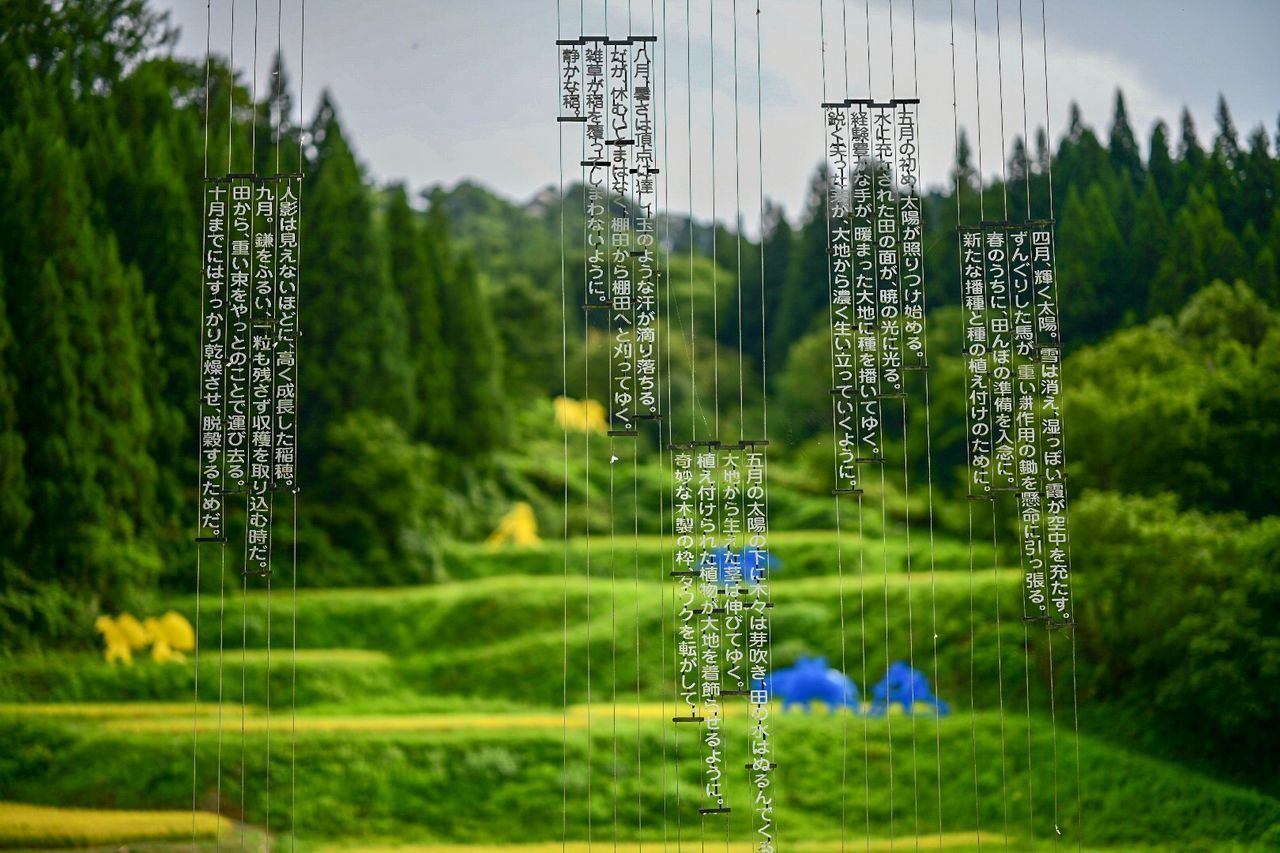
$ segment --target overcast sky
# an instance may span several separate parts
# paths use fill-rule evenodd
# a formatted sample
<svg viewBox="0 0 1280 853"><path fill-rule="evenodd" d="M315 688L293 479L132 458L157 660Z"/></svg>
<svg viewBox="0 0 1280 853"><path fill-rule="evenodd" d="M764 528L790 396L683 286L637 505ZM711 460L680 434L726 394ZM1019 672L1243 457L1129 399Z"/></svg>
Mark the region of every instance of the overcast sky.
<svg viewBox="0 0 1280 853"><path fill-rule="evenodd" d="M561 133L569 181L578 173L580 125L555 124L557 0L306 0L305 102L309 118L321 89L331 90L362 161L377 180L405 180L415 188L472 178L518 201L557 181ZM1055 138L1065 126L1069 101L1079 102L1086 121L1105 135L1117 86L1126 94L1131 120L1143 146L1157 117L1175 124L1182 106L1189 107L1207 144L1218 94L1226 95L1242 137L1261 123L1274 138L1280 106L1280 2L1268 0L1047 0L1049 119ZM945 181L953 148L951 19L948 0L916 0L914 31L910 1L865 0L761 0L765 192L794 214L802 207L808 179L822 154L820 102L826 98L867 96L870 41L870 93L876 98L910 95L919 86L925 183ZM739 184L747 227L755 220L757 185L755 0L737 0L738 166L735 170L734 0L630 0L612 0L607 7L609 36L655 32L668 44L666 104L670 191L664 207L687 211L692 182L694 208L702 217L711 213L713 174L717 218L733 220ZM983 165L988 173L1000 169L1000 81L1003 77L1005 148L1022 128L1024 91L1031 130L1045 122L1045 82L1040 0L1022 0L1023 38L1019 38L1019 0L977 0L977 99L973 0L955 0L957 115L975 145L980 100ZM179 53L202 58L206 39L206 0L157 0L182 30ZM560 35L600 34L606 27L606 1L598 0L581 0L560 0ZM235 0L235 63L248 81L252 75L254 0ZM259 89L276 41L277 1L258 0ZM284 50L295 93L299 81L298 0L283 0ZM212 0L212 50L225 56L230 48L232 0ZM713 103L716 131L714 169L710 131ZM822 28L825 32L826 90L823 85ZM692 92L693 133L686 117Z"/></svg>

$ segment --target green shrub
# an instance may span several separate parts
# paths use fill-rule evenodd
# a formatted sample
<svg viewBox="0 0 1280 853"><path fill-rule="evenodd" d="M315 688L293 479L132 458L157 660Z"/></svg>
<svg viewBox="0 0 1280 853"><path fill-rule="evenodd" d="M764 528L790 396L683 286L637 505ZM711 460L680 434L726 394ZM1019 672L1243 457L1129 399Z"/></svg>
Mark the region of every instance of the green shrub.
<svg viewBox="0 0 1280 853"><path fill-rule="evenodd" d="M1274 724L1280 701L1280 632L1274 617L1280 610L1280 520L1249 523L1243 517L1179 512L1173 498L1138 498L1095 492L1079 503L1073 521L1073 545L1081 582L1079 600L1084 683L1090 697L1125 710L1112 721L1124 735L1149 748L1172 747L1172 753L1209 763L1276 788L1275 768L1258 766L1257 756L1280 754L1280 732Z"/></svg>

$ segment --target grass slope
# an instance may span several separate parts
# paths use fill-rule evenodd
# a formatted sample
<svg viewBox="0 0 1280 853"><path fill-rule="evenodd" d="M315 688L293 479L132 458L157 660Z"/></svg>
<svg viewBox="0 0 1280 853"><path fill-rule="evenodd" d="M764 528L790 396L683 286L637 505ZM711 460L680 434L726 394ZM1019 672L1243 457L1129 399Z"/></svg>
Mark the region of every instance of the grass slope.
<svg viewBox="0 0 1280 853"><path fill-rule="evenodd" d="M700 785L696 735L680 731L680 752L660 701L671 672L671 584L655 571L637 580L633 555L612 565L618 579L595 574L490 576L424 587L300 591L297 615L300 648L295 662L285 632L294 615L290 597L230 596L220 625L214 599L202 600L197 794L200 809L261 825L267 813L264 779L270 750L272 830L281 831L293 818L310 844L337 840L493 846L559 840L562 791L568 791L568 837L612 843L615 809L620 842L661 839L664 813L691 833L699 818L686 815ZM1280 844L1280 802L1088 736L1079 740L1082 828L1076 826L1076 739L1071 734L1069 681L1060 676L1052 706L1044 675L1049 660L1044 631L1024 631L1016 570L901 571L882 555L859 564L854 549L842 575L790 576L774 584L775 663L822 653L866 688L892 659L909 659L932 676L937 636L937 691L958 713L945 720L787 714L778 717L779 813L786 842L824 845L841 836L927 843L941 827L960 850L975 831L1007 837L1019 848L1063 834L1097 848L1263 849ZM43 655L0 657L0 798L39 804L127 810L188 809L191 802L192 699L196 662L112 668L93 655ZM284 707L297 684L298 808L294 813L287 752L294 726ZM745 770L728 790L736 813L730 838L747 839ZM728 744L743 748L745 719L728 719ZM566 651L570 713L561 716ZM1061 668L1070 660L1063 641L1052 655ZM179 599L172 605L194 617L194 599ZM1056 743L1046 715L1059 713ZM570 775L563 775L566 729ZM234 649L243 632L252 648Z"/></svg>
<svg viewBox="0 0 1280 853"><path fill-rule="evenodd" d="M494 550L482 544L455 543L446 547L443 557L446 576L457 581L506 575L564 575L565 545L556 539L537 546ZM567 545L570 573L608 576L613 554L628 567L638 558L642 567L668 566L672 550L669 537L619 535L613 540L607 533L589 537L573 537ZM768 536L768 550L779 561L775 579L781 582L822 575L837 574L835 532L830 530L775 531ZM875 530L860 538L854 530L845 530L840 539L849 569L856 564L857 556L862 550L880 572L887 558L889 572L924 571L930 566L927 529L913 530L909 546L904 527L894 528L886 544ZM938 571L956 571L968 568L969 544L960 540L938 536L932 558ZM978 540L973 551L974 566L989 567L993 564L991 545ZM1016 559L1016 552L1010 550L1006 557Z"/></svg>
<svg viewBox="0 0 1280 853"><path fill-rule="evenodd" d="M613 694L615 673L620 694L661 699L664 673L670 678L672 601L670 583L622 577L618 580L552 577L507 576L415 588L299 592L297 694L301 707L378 701L383 708L437 710L444 697L468 697L499 705L556 706L563 698L566 618L568 623L569 702L597 701ZM972 649L977 708L998 705L996 643L1002 648L1005 703L1025 705L1023 632L1016 571L888 573L867 568L863 574L794 578L774 585L773 629L775 663L782 666L801 654L820 654L847 671L863 689L878 680L890 660L910 660L932 676L934 627L938 645L938 692L954 704L967 700ZM202 601L200 681L202 702L226 701L265 705L268 682L277 703L294 689L287 631L294 610L288 596L274 596L269 619L265 595L228 598L221 627L212 601ZM111 667L91 656L40 655L0 658L0 702L182 701L193 696L194 664L159 666L142 659L131 668ZM242 688L240 651L230 650L219 660L220 633L237 642L243 631L249 642ZM185 598L174 604L194 620L194 601ZM268 623L272 626L270 680L265 650ZM1042 653L1031 661L1034 676L1045 666ZM1032 646L1044 644L1043 631L1031 631ZM845 645L841 646L841 597L844 601ZM590 653L592 678L586 678Z"/></svg>
<svg viewBox="0 0 1280 853"><path fill-rule="evenodd" d="M211 841L221 835L229 838L236 834L235 824L223 817L203 812L193 814L189 808L185 811L137 811L63 808L0 802L0 848L36 847L85 847L196 839Z"/></svg>
<svg viewBox="0 0 1280 853"><path fill-rule="evenodd" d="M567 741L570 774L562 773L565 743L558 727L406 731L359 719L338 730L304 728L297 733L297 812L292 812L287 735L271 738L271 824L279 832L295 817L300 834L315 841L352 837L423 843L552 842L560 838L562 792L567 788L569 837L612 841L615 809L620 840L661 839L664 811L671 831L679 813L683 832L696 833L700 762L695 736L685 730L677 747L670 725L620 716L615 730L611 713L598 708L591 728L572 726ZM990 832L1016 839L1053 837L1053 739L1045 719L983 713L941 720L895 718L867 721L851 716L787 714L776 719L780 830L792 841L829 841L840 837L842 812L850 838L923 836L938 833L940 787L945 832ZM0 798L90 808L135 809L191 808L191 732L125 731L94 722L11 715L0 724ZM1280 835L1280 801L1190 774L1181 769L1083 736L1079 742L1083 842L1096 846L1154 843L1195 851ZM248 822L261 826L265 816L266 734L251 730L243 740L233 719L220 740L208 731L199 738L199 807L239 817L242 753ZM1057 734L1058 823L1067 839L1076 839L1076 738L1061 728ZM728 776L731 837L744 841L748 835L746 770ZM745 759L745 720L728 720L729 767ZM221 747L221 795L214 770ZM616 760L618 786L611 785Z"/></svg>

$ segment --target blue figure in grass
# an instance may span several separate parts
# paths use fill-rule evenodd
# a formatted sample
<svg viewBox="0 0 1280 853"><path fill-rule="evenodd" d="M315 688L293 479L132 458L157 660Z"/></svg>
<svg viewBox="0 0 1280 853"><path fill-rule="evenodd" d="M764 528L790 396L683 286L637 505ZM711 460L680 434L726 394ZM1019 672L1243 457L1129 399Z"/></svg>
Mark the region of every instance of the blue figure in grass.
<svg viewBox="0 0 1280 853"><path fill-rule="evenodd" d="M894 702L900 704L906 713L914 713L916 708L921 705L931 707L938 718L949 715L949 706L933 694L925 676L900 660L890 665L883 679L872 688L872 701L868 714L872 716L883 716Z"/></svg>
<svg viewBox="0 0 1280 853"><path fill-rule="evenodd" d="M745 547L734 553L724 546L720 546L711 554L704 557L704 568L714 564L714 577L717 584L723 586L732 586L737 581L748 587L757 585L770 572L780 565L776 557L763 550Z"/></svg>
<svg viewBox="0 0 1280 853"><path fill-rule="evenodd" d="M795 705L802 705L808 713L814 700L822 701L833 714L837 708L847 707L857 710L861 707L858 688L852 680L838 670L829 667L825 658L800 657L794 666L781 669L766 677L765 684L770 694L781 700L783 711Z"/></svg>

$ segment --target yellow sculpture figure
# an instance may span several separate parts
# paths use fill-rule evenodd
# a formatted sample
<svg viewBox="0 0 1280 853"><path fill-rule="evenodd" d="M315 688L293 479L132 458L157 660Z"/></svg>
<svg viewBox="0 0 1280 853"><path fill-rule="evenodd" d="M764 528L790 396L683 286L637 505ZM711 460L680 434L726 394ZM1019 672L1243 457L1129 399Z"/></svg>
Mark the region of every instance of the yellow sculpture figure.
<svg viewBox="0 0 1280 853"><path fill-rule="evenodd" d="M494 532L487 541L490 550L496 550L505 545L513 545L518 547L538 545L541 541L537 533L537 521L531 506L525 502L519 502L502 518Z"/></svg>
<svg viewBox="0 0 1280 853"><path fill-rule="evenodd" d="M170 610L157 620L149 617L143 622L152 643L151 655L154 661L161 664L171 661L180 662L186 661L182 652L192 650L195 646L194 632L189 622L182 615Z"/></svg>
<svg viewBox="0 0 1280 853"><path fill-rule="evenodd" d="M123 661L127 665L132 666L132 649L127 635L120 627L117 621L106 615L102 615L96 619L94 624L95 630L103 636L106 645L105 658L108 663L114 665L117 660Z"/></svg>
<svg viewBox="0 0 1280 853"><path fill-rule="evenodd" d="M554 402L557 425L565 429L573 429L578 431L606 433L608 428L604 407L598 401L592 400L580 401L561 396L556 398Z"/></svg>
<svg viewBox="0 0 1280 853"><path fill-rule="evenodd" d="M114 619L107 615L99 616L95 621L95 628L103 637L106 644L105 660L113 666L117 660L122 661L127 665L132 665L132 651L144 649L149 640L146 630L132 615L126 612Z"/></svg>
<svg viewBox="0 0 1280 853"><path fill-rule="evenodd" d="M127 612L115 618L105 615L100 616L94 621L95 629L103 636L106 646L104 659L113 666L118 659L131 667L133 660L132 652L151 646L151 657L158 663L186 660L182 652L195 648L194 632L189 622L177 612L169 611L159 619L148 617L141 623Z"/></svg>
<svg viewBox="0 0 1280 853"><path fill-rule="evenodd" d="M132 650L141 650L147 646L150 641L148 633L143 624L128 612L119 614L115 621L117 627L123 635Z"/></svg>

